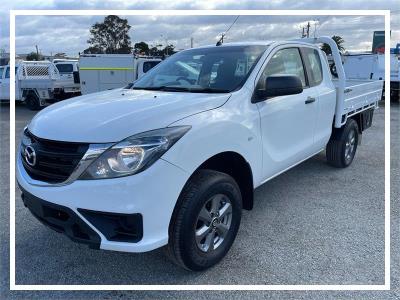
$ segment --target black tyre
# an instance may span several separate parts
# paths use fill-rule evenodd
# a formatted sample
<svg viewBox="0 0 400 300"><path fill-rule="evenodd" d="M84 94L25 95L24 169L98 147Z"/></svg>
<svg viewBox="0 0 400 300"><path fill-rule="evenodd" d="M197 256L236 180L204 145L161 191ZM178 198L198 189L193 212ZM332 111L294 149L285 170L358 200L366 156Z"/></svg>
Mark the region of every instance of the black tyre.
<svg viewBox="0 0 400 300"><path fill-rule="evenodd" d="M36 94L33 93L29 93L26 98L25 101L27 107L31 110L41 110L40 101Z"/></svg>
<svg viewBox="0 0 400 300"><path fill-rule="evenodd" d="M349 166L352 162L354 158L357 148L359 136L358 126L356 121L352 119L348 119L346 123L343 127L339 129L335 129L328 143L326 150L326 156L329 164L335 167L340 168L344 168Z"/></svg>
<svg viewBox="0 0 400 300"><path fill-rule="evenodd" d="M398 103L400 100L399 93L400 91L398 90L392 90L391 93L390 98L391 96L391 102Z"/></svg>
<svg viewBox="0 0 400 300"><path fill-rule="evenodd" d="M178 265L189 270L196 271L204 270L216 264L226 255L235 239L240 224L242 209L242 199L239 187L233 178L226 174L210 170L201 170L194 174L184 188L179 198L173 214L169 230L168 256Z"/></svg>

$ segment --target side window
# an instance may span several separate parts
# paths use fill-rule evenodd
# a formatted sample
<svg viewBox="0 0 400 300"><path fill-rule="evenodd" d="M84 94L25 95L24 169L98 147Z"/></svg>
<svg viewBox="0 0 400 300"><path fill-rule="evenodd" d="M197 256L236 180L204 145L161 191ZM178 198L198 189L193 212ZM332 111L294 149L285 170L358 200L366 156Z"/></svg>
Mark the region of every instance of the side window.
<svg viewBox="0 0 400 300"><path fill-rule="evenodd" d="M10 67L7 67L6 70L5 74L5 78L10 78Z"/></svg>
<svg viewBox="0 0 400 300"><path fill-rule="evenodd" d="M308 71L309 78L309 82L311 86L315 86L321 83L323 78L322 71L322 67L319 53L316 49L308 48L304 47L306 48L302 48L303 53L306 61L306 63L309 69Z"/></svg>
<svg viewBox="0 0 400 300"><path fill-rule="evenodd" d="M147 72L154 67L159 63L161 62L159 61L148 61L143 63L143 73L146 73Z"/></svg>
<svg viewBox="0 0 400 300"><path fill-rule="evenodd" d="M72 73L73 71L73 65L71 64L56 64L56 67L60 73Z"/></svg>
<svg viewBox="0 0 400 300"><path fill-rule="evenodd" d="M4 78L2 77L3 75L4 67L0 67L0 79Z"/></svg>
<svg viewBox="0 0 400 300"><path fill-rule="evenodd" d="M298 48L288 48L277 51L269 61L266 66L259 81L258 85L258 89L265 89L265 81L267 77L275 75L294 75L299 77L302 82L303 87L307 87L303 65L300 53Z"/></svg>

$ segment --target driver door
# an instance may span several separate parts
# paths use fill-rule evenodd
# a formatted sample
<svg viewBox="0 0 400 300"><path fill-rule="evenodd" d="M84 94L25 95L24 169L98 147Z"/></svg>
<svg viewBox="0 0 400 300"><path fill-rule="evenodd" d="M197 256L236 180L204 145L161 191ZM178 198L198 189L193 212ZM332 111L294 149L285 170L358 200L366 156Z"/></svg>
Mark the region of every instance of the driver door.
<svg viewBox="0 0 400 300"><path fill-rule="evenodd" d="M269 76L282 74L289 75L296 75L301 79L303 86L303 92L299 94L273 97L257 103L260 115L263 149L263 173L264 181L274 176L313 154L314 150L313 148L314 130L317 113L318 89L309 86L307 76L299 48L295 47L276 49L264 65L264 69L259 78L256 89L265 88L265 79Z"/></svg>

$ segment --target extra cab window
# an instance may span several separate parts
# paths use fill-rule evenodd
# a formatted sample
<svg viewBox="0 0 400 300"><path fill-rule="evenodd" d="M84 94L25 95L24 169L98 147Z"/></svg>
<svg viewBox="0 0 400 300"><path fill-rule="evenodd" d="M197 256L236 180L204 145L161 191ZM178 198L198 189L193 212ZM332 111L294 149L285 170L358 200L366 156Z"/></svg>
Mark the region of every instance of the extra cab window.
<svg viewBox="0 0 400 300"><path fill-rule="evenodd" d="M258 85L258 89L265 89L265 81L267 77L275 75L294 75L299 77L304 87L308 86L307 85L305 77L305 73L301 56L298 48L285 48L287 49L278 50L272 57L267 64L263 72Z"/></svg>
<svg viewBox="0 0 400 300"><path fill-rule="evenodd" d="M310 85L313 86L319 85L322 81L323 77L322 72L322 67L319 53L316 49L304 47L302 50L306 63L309 68L308 73L308 77Z"/></svg>
<svg viewBox="0 0 400 300"><path fill-rule="evenodd" d="M5 74L5 78L10 78L10 67L7 67L6 70Z"/></svg>

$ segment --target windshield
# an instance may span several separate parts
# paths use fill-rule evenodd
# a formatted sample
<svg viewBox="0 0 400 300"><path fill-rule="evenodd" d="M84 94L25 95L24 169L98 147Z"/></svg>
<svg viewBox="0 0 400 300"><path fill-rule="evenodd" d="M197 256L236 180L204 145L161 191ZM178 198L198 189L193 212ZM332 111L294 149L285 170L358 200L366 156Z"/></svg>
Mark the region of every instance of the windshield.
<svg viewBox="0 0 400 300"><path fill-rule="evenodd" d="M160 90L172 91L195 92L230 92L238 89L243 85L254 66L267 47L266 45L254 45L250 46L226 46L207 48L194 49L185 51L175 54L167 59L151 70L133 84L130 88L137 89Z"/></svg>

